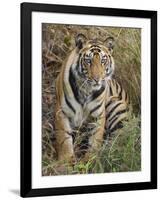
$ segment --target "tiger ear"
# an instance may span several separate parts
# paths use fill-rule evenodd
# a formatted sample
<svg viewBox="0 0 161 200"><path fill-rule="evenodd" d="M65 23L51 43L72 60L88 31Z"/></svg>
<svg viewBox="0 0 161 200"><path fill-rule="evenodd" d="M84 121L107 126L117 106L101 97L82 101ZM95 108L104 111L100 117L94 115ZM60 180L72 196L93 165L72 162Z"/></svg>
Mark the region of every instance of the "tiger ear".
<svg viewBox="0 0 161 200"><path fill-rule="evenodd" d="M82 49L84 44L86 43L87 39L85 36L86 35L80 34L78 34L75 39L75 42L76 46L80 49Z"/></svg>
<svg viewBox="0 0 161 200"><path fill-rule="evenodd" d="M108 37L104 42L105 45L112 54L113 51L113 47L114 49L115 42L113 37Z"/></svg>

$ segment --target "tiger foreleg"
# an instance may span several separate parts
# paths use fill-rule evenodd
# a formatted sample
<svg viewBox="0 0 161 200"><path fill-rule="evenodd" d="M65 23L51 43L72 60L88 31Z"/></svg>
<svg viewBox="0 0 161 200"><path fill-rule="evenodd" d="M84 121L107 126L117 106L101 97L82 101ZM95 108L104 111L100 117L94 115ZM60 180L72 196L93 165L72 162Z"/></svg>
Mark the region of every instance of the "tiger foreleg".
<svg viewBox="0 0 161 200"><path fill-rule="evenodd" d="M68 119L68 118L65 117L63 113L59 113L58 117L57 115L56 118L55 124L56 136L56 148L58 159L58 161L63 161L71 163L74 163L75 161L75 157L74 153L73 144L72 131L70 127L70 123Z"/></svg>
<svg viewBox="0 0 161 200"><path fill-rule="evenodd" d="M96 123L95 121L96 126L94 131L89 138L89 148L86 154L85 155L84 159L82 160L87 161L88 161L93 153L97 153L100 149L102 145L103 141L104 132L105 120L105 114L103 114L99 119L99 121L98 119Z"/></svg>
<svg viewBox="0 0 161 200"><path fill-rule="evenodd" d="M101 148L101 147L103 140L104 131L105 121L105 117L102 117L97 123L97 125L95 133L93 133L91 137L89 139L89 144L91 145L90 150L91 151L96 151Z"/></svg>

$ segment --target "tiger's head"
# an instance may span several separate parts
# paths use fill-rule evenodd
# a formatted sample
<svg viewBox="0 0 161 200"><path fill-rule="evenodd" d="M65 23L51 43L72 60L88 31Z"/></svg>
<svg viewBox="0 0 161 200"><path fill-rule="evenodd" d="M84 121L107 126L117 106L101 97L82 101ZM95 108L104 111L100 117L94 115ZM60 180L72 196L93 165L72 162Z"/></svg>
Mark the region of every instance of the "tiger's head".
<svg viewBox="0 0 161 200"><path fill-rule="evenodd" d="M112 55L114 45L114 41L113 37L109 37L104 41L103 42L95 39L96 40L87 40L87 38L82 34L78 34L75 41L77 50L79 53L79 66L78 71L79 69L79 74L86 79L87 79L88 83L92 85L94 87L100 87L105 81L105 79L111 78L111 77L114 72L114 61Z"/></svg>

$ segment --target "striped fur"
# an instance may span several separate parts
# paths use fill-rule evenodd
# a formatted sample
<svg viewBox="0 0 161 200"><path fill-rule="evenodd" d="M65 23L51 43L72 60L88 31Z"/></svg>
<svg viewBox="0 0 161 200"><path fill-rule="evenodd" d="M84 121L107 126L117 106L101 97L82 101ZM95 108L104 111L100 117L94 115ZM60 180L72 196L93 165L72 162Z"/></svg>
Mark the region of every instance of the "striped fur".
<svg viewBox="0 0 161 200"><path fill-rule="evenodd" d="M105 128L106 134L104 135L105 137L109 134L110 134L117 129L121 127L122 127L122 121L127 118L127 114L128 108L129 99L127 94L122 85L118 83L115 79L111 78L113 79L107 80L107 95L105 109L106 107L106 123Z"/></svg>
<svg viewBox="0 0 161 200"><path fill-rule="evenodd" d="M114 72L114 61L112 55L113 46L112 43L113 39L111 37L102 43L102 42L95 40L86 41L85 35L79 34L76 39L76 48L72 51L63 64L62 69L56 80L56 99L55 118L56 140L56 147L59 160L66 160L70 162L75 162L75 155L73 145L73 141L75 133L82 132L82 137L85 129L85 140L88 145L90 151L99 149L103 140L105 129L112 130L120 120L124 113L119 113L124 108L123 101L127 97L121 86L111 78ZM118 120L118 113L120 118Z"/></svg>

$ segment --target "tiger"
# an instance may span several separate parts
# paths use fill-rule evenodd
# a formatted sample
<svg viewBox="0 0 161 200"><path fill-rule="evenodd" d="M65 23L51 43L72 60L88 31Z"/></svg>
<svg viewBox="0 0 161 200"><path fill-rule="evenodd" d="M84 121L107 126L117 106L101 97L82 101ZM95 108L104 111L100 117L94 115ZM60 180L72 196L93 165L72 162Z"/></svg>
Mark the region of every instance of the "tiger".
<svg viewBox="0 0 161 200"><path fill-rule="evenodd" d="M88 141L88 152L97 151L101 146L104 138L105 130L110 131L121 121L118 117L119 113L121 117L127 113L119 110L127 108L126 94L122 87L113 78L113 76L115 69L114 59L112 55L115 41L113 37L108 37L103 41L96 39L88 40L85 35L79 33L75 39L75 48L72 50L63 63L61 70L56 80L56 95L55 118L55 126L56 148L58 159L74 163L76 160L73 144L73 134L74 130L80 131L81 127L85 127L88 132L86 132L86 137Z"/></svg>

